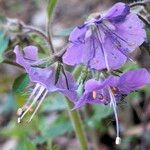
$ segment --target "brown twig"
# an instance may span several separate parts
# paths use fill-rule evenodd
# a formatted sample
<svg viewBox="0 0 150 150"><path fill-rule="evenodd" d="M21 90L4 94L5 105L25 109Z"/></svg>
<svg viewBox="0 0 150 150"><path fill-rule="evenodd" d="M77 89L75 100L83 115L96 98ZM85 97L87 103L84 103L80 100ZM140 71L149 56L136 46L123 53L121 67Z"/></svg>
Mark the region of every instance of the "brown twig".
<svg viewBox="0 0 150 150"><path fill-rule="evenodd" d="M3 63L15 66L20 68L23 69L23 67L16 63L8 60L4 60Z"/></svg>

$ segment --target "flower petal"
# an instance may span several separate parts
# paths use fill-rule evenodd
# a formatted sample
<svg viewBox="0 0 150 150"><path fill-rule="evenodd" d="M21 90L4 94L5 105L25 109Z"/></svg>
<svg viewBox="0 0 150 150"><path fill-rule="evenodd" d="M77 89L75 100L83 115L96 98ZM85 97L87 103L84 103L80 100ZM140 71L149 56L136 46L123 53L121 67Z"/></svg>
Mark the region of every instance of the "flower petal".
<svg viewBox="0 0 150 150"><path fill-rule="evenodd" d="M76 102L74 107L73 110L76 109L77 109L83 106L87 103L87 100L86 95L84 95Z"/></svg>
<svg viewBox="0 0 150 150"><path fill-rule="evenodd" d="M87 30L85 26L81 27L76 27L71 33L69 37L69 41L73 42L78 41L79 41L82 40L80 41L84 40L85 35L86 31Z"/></svg>
<svg viewBox="0 0 150 150"><path fill-rule="evenodd" d="M73 77L70 73L71 72L65 71L65 75L63 74L61 74L56 85L58 89L58 91L62 93L63 94L68 97L68 99L72 101L73 102L77 101L77 99L78 99L76 90L77 88L76 83Z"/></svg>
<svg viewBox="0 0 150 150"><path fill-rule="evenodd" d="M83 43L71 44L69 48L67 50L63 57L63 62L69 65L75 65L83 63L81 64L87 64L89 60L93 57L94 49L90 47L92 46L89 38L88 40Z"/></svg>
<svg viewBox="0 0 150 150"><path fill-rule="evenodd" d="M113 5L112 9L111 7L103 18L105 18L111 21L115 22L119 22L124 20L126 16L130 11L130 7L124 3L121 2L117 3L114 5Z"/></svg>
<svg viewBox="0 0 150 150"><path fill-rule="evenodd" d="M30 45L32 46L28 46L23 49L24 53L24 57L29 60L34 61L36 61L38 58L38 48L34 46Z"/></svg>
<svg viewBox="0 0 150 150"><path fill-rule="evenodd" d="M106 61L107 58L108 65L110 69L117 69L121 67L127 60L127 57L121 53L117 48L116 50L116 47L114 43L112 43L111 38L107 37L109 38L106 38L104 43L103 43L101 47L101 43L97 41L95 41L96 47L97 48L95 53L95 57L92 59L91 59L90 63L90 67L95 69L99 70L107 68ZM105 51L106 57L106 59L105 59L103 51Z"/></svg>
<svg viewBox="0 0 150 150"><path fill-rule="evenodd" d="M102 84L103 84L104 87L112 86L113 87L117 87L120 77L111 75L105 79Z"/></svg>
<svg viewBox="0 0 150 150"><path fill-rule="evenodd" d="M117 38L119 41L121 46L128 50L128 52L132 52L133 51L139 46L143 43L146 38L146 33L143 27L144 26L142 22L138 17L136 14L130 13L126 18L124 22L119 22L121 23L115 24L115 25L117 29L116 28L115 35L116 33L119 37L121 34L121 38L125 40L124 41L119 38Z"/></svg>
<svg viewBox="0 0 150 150"><path fill-rule="evenodd" d="M126 94L133 91L138 89L147 84L150 84L150 73L145 69L139 69L137 70L129 71L125 73L121 76L119 81L118 88L119 90Z"/></svg>
<svg viewBox="0 0 150 150"><path fill-rule="evenodd" d="M16 47L15 45L14 52L16 55L16 61L17 63L25 68L28 73L30 68L30 63L29 65L28 61L25 60L23 54L20 49L18 45Z"/></svg>
<svg viewBox="0 0 150 150"><path fill-rule="evenodd" d="M44 69L31 67L29 73L30 80L33 82L39 83L43 85L43 86L47 88L48 91L49 89L49 92L53 92L57 90L58 89L55 85L54 83L55 79L54 81L55 77L55 71L53 67L45 68Z"/></svg>
<svg viewBox="0 0 150 150"><path fill-rule="evenodd" d="M91 92L95 90L98 90L96 89L100 86L100 82L94 79L92 79L88 80L85 84L85 91L87 92Z"/></svg>

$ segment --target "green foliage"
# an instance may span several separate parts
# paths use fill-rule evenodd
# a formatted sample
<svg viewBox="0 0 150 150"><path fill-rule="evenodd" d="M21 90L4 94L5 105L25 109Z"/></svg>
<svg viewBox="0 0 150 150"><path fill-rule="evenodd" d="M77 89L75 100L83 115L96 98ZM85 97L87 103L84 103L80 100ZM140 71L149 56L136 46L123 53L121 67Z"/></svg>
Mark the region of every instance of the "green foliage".
<svg viewBox="0 0 150 150"><path fill-rule="evenodd" d="M18 145L16 150L36 150L36 148L34 144L32 143L31 142L28 138L24 137L26 138L24 138L21 140L20 141Z"/></svg>
<svg viewBox="0 0 150 150"><path fill-rule="evenodd" d="M133 100L131 101L135 100L135 101L139 100L140 96L139 92L134 92L130 93L127 97L128 97L128 100Z"/></svg>
<svg viewBox="0 0 150 150"><path fill-rule="evenodd" d="M3 60L3 54L6 49L7 49L9 40L8 39L6 36L5 32L0 30L0 64Z"/></svg>
<svg viewBox="0 0 150 150"><path fill-rule="evenodd" d="M77 81L78 77L79 79L81 72L82 74L83 66L80 65L76 67L75 68L73 71L73 75Z"/></svg>
<svg viewBox="0 0 150 150"><path fill-rule="evenodd" d="M21 75L14 81L13 88L13 92L16 93L22 93L29 83L29 78L27 74L23 74Z"/></svg>
<svg viewBox="0 0 150 150"><path fill-rule="evenodd" d="M93 108L93 114L89 120L88 123L88 125L92 127L96 127L98 123L99 124L102 120L102 119L106 118L110 115L113 113L111 112L113 112L111 107L110 106L102 105L94 105Z"/></svg>
<svg viewBox="0 0 150 150"><path fill-rule="evenodd" d="M56 122L49 127L51 128L46 129L48 130L43 131L41 136L37 137L34 141L36 143L43 143L43 142L48 140L49 139L53 139L58 136L60 136L73 130L72 126L70 121L64 120L65 121L57 122Z"/></svg>
<svg viewBox="0 0 150 150"><path fill-rule="evenodd" d="M139 67L137 63L126 63L121 69L122 72L126 72L130 70L138 69Z"/></svg>
<svg viewBox="0 0 150 150"><path fill-rule="evenodd" d="M57 2L57 0L48 0L47 7L47 12L48 20L50 20L53 14L53 12L56 6Z"/></svg>
<svg viewBox="0 0 150 150"><path fill-rule="evenodd" d="M50 94L45 100L45 104L46 103L43 108L44 111L51 111L49 112L54 111L58 111L65 110L67 107L65 100L63 95L56 93L52 93L54 94Z"/></svg>

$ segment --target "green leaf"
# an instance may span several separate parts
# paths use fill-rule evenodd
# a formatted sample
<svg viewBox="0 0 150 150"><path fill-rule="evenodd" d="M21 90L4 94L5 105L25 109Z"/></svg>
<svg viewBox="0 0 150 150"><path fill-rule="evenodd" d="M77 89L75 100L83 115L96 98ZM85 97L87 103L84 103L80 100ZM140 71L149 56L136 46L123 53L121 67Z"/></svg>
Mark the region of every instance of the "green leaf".
<svg viewBox="0 0 150 150"><path fill-rule="evenodd" d="M27 137L25 137L25 138L20 140L18 146L16 150L36 150L35 145L34 147L33 143L31 143L30 139L29 141Z"/></svg>
<svg viewBox="0 0 150 150"><path fill-rule="evenodd" d="M48 20L50 20L53 14L53 12L56 6L57 2L57 0L48 0L47 7L47 12Z"/></svg>
<svg viewBox="0 0 150 150"><path fill-rule="evenodd" d="M132 100L137 100L135 101L139 100L140 96L140 93L138 92L133 92L128 95L128 99L134 101Z"/></svg>
<svg viewBox="0 0 150 150"><path fill-rule="evenodd" d="M65 110L67 108L67 104L66 103L63 95L56 93L52 93L54 94L51 94L46 98L45 103L46 103L43 107L43 111L56 111Z"/></svg>
<svg viewBox="0 0 150 150"><path fill-rule="evenodd" d="M34 143L43 143L43 142L48 140L46 139L52 139L56 137L64 134L73 130L73 129L72 125L70 121L66 121L64 122L54 123L54 124L50 126L50 128L45 131L44 131L43 135L42 135L38 137L34 140Z"/></svg>
<svg viewBox="0 0 150 150"><path fill-rule="evenodd" d="M137 63L126 63L121 69L122 72L126 72L130 70L138 69L139 67Z"/></svg>
<svg viewBox="0 0 150 150"><path fill-rule="evenodd" d="M19 93L23 92L25 88L26 88L29 83L29 78L27 74L23 74L17 78L14 82L13 87L13 92L15 93Z"/></svg>
<svg viewBox="0 0 150 150"><path fill-rule="evenodd" d="M103 119L107 117L112 114L113 111L111 107L110 106L102 105L94 105L93 108L94 112L92 116L88 121L88 125L95 128L98 123L99 126L99 124L102 120Z"/></svg>
<svg viewBox="0 0 150 150"><path fill-rule="evenodd" d="M72 73L76 80L80 77L81 73L82 73L83 67L82 65L76 67L75 68Z"/></svg>
<svg viewBox="0 0 150 150"><path fill-rule="evenodd" d="M8 41L9 41L7 37L6 36L4 31L0 31L0 62L4 61L3 60L3 52L7 49L8 45Z"/></svg>
<svg viewBox="0 0 150 150"><path fill-rule="evenodd" d="M101 119L105 118L111 114L112 114L112 110L111 106L101 105L97 106L97 105L93 107L94 111L94 118L97 119L101 120Z"/></svg>
<svg viewBox="0 0 150 150"><path fill-rule="evenodd" d="M55 83L56 85L59 79L62 67L60 63L58 63L56 71L55 79Z"/></svg>

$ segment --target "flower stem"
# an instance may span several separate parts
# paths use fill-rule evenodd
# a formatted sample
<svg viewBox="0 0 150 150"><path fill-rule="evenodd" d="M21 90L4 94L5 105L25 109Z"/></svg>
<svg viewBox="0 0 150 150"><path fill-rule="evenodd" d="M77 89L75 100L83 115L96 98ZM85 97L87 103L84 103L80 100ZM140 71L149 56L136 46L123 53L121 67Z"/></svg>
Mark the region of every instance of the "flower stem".
<svg viewBox="0 0 150 150"><path fill-rule="evenodd" d="M71 111L72 107L73 109L73 105L67 98L66 100L68 107L69 111L68 109L69 115L70 117L76 134L76 138L77 137L80 144L80 149L83 150L88 150L87 142L85 134L83 128L81 119L78 111L76 110Z"/></svg>
<svg viewBox="0 0 150 150"><path fill-rule="evenodd" d="M134 2L128 5L131 7L140 6L144 6L145 7L148 2L149 4L149 1L141 1L137 2Z"/></svg>
<svg viewBox="0 0 150 150"><path fill-rule="evenodd" d="M48 40L50 47L50 48L53 54L54 53L55 53L54 47L53 46L51 33L50 28L51 23L50 19L48 19L47 28L47 35L48 33L47 37L48 35Z"/></svg>

